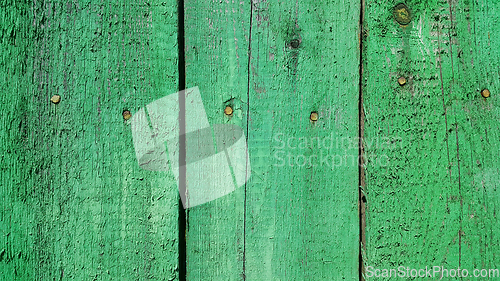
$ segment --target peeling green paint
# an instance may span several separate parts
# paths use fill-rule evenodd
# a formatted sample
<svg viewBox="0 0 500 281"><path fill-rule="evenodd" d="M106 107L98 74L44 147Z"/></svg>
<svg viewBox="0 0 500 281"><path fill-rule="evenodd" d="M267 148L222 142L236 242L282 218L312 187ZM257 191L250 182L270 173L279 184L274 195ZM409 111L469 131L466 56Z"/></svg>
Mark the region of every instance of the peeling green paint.
<svg viewBox="0 0 500 281"><path fill-rule="evenodd" d="M379 166L369 160L366 167L367 221L366 233L367 239L365 265L377 268L394 268L401 266L412 268L439 266L450 269L463 268L469 271L469 277L462 280L472 280L473 269L500 268L498 207L500 203L499 183L500 121L499 98L495 93L499 91L499 37L495 36L500 28L499 22L492 16L500 14L500 5L495 1L405 1L406 5L412 10L412 20L405 28L390 20L394 2L366 1L365 27L368 35L364 42L364 79L365 139L400 138L401 145L397 150L387 146L365 146L366 155L386 155L388 160L387 166ZM488 99L482 98L480 91L488 87L492 94ZM406 77L407 83L401 87L397 81L400 76Z"/></svg>
<svg viewBox="0 0 500 281"><path fill-rule="evenodd" d="M0 218L0 280L142 280L146 279L177 280L177 238L178 192L172 178L159 173L140 170L135 158L129 125L123 120L122 113L125 109L133 112L148 102L171 92L177 91L176 6L159 2L137 3L125 1L103 2L77 2L55 1L30 2L2 1L0 12L1 32L0 81L2 92L0 96L0 153L1 157ZM50 100L53 95L61 95L60 103L54 104Z"/></svg>

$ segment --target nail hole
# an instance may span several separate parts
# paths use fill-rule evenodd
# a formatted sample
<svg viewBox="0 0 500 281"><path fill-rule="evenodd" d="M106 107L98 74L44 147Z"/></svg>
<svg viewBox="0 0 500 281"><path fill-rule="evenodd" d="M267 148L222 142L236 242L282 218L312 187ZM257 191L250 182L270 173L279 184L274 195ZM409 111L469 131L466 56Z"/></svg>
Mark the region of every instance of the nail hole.
<svg viewBox="0 0 500 281"><path fill-rule="evenodd" d="M225 115L229 116L232 115L233 111L232 107L228 106L226 106L226 108L224 110Z"/></svg>
<svg viewBox="0 0 500 281"><path fill-rule="evenodd" d="M291 39L290 46L294 49L295 49L299 47L300 43L298 39L293 39L292 41Z"/></svg>
<svg viewBox="0 0 500 281"><path fill-rule="evenodd" d="M405 85L407 81L405 77L400 77L399 79L398 77L398 82L400 86L404 86Z"/></svg>
<svg viewBox="0 0 500 281"><path fill-rule="evenodd" d="M363 197L361 198L363 203L366 203L367 201L365 196L361 196Z"/></svg>
<svg viewBox="0 0 500 281"><path fill-rule="evenodd" d="M124 120L128 120L130 119L132 115L131 115L130 111L126 110L124 110L122 114L124 119Z"/></svg>
<svg viewBox="0 0 500 281"><path fill-rule="evenodd" d="M53 95L50 100L51 100L52 103L57 104L60 102L61 98L59 95Z"/></svg>
<svg viewBox="0 0 500 281"><path fill-rule="evenodd" d="M490 91L488 89L484 89L481 91L481 95L485 98L488 98L490 95Z"/></svg>
<svg viewBox="0 0 500 281"><path fill-rule="evenodd" d="M310 116L310 120L314 122L318 120L318 113L316 112L311 112Z"/></svg>

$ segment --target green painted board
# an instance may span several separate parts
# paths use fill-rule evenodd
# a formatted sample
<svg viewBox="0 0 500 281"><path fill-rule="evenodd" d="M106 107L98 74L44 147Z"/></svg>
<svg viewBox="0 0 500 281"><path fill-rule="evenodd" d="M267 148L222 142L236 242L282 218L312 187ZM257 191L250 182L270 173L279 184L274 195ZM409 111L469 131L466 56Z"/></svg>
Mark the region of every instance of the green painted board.
<svg viewBox="0 0 500 281"><path fill-rule="evenodd" d="M407 10L397 1L225 1L185 0L180 15L174 2L1 2L0 19L0 128L0 280L359 280L361 248L365 277L373 277L376 269L416 269L437 266L450 270L466 269L471 280L475 269L497 269L500 265L498 232L500 128L500 114L498 98L500 73L499 4L492 0L407 0ZM202 106L186 97L184 117L186 124L222 126L238 129L249 153L238 154L216 141L222 138L213 130L217 150L225 152L230 178L222 177L225 166L214 160L211 170L200 170L198 178L224 180L216 187L234 192L185 210L186 228L179 221L178 186L174 172L141 170L135 152L131 120L123 120L124 109L134 115L150 103L175 92L185 83L187 88L198 87ZM363 137L363 164L359 166L359 137ZM49 101L55 94L62 97L57 105ZM178 42L178 22L184 24L179 34L185 42ZM486 98L480 94L486 88L492 95ZM189 163L196 168L207 168L199 163ZM361 184L364 204L359 205ZM178 60L179 45L185 57ZM196 194L187 192L189 201ZM204 138L197 145L206 145Z"/></svg>
<svg viewBox="0 0 500 281"><path fill-rule="evenodd" d="M474 269L498 269L500 265L500 224L498 217L500 172L499 163L500 149L499 64L500 58L498 33L500 24L497 18L500 13L500 2L487 0L459 1L405 1L412 18L406 26L400 25L393 16L394 7L400 2L367 0L365 10L363 53L364 136L366 164L366 247L365 264L367 277L374 276L374 269L389 269L404 266L403 274L408 277L407 269L419 269L437 266L446 269L462 269L463 280L474 280ZM445 275L443 280L450 280L452 272L446 273L440 269L435 276ZM488 88L492 95L487 98L482 97L481 90ZM405 77L407 83L401 86L398 82L399 77Z"/></svg>
<svg viewBox="0 0 500 281"><path fill-rule="evenodd" d="M250 6L248 2L232 1L197 1L187 0L184 7L185 33L186 89L198 86L209 125L220 124L231 124L245 129L248 112L246 104L248 88L248 38L250 14ZM187 280L241 280L243 272L244 246L244 188L240 187L228 195L187 210L186 249L187 258L186 263ZM202 118L200 112L186 112L186 118ZM224 111L227 105L233 108L232 116L226 116ZM228 181L226 185L233 185L233 181ZM214 174L220 173L215 166Z"/></svg>
<svg viewBox="0 0 500 281"><path fill-rule="evenodd" d="M358 133L359 57L358 31L360 4L356 2L330 1L324 4L313 1L252 1L252 3L236 1L186 1L185 3L186 81L187 88L199 86L210 124L234 124L244 129L248 148L250 163L247 171L250 175L248 182L228 195L188 210L187 247L187 280L358 280L359 249L357 137ZM224 113L227 105L235 110L230 117ZM311 112L317 112L319 119L313 123L310 119Z"/></svg>
<svg viewBox="0 0 500 281"><path fill-rule="evenodd" d="M159 172L140 170L135 157L130 124L121 116L125 108L133 113L151 101L178 90L177 57L177 8L175 3L119 1L104 2L76 1L1 1L0 18L0 110L0 199L0 280L178 280L178 190L172 178ZM58 105L49 101L54 94L62 96Z"/></svg>

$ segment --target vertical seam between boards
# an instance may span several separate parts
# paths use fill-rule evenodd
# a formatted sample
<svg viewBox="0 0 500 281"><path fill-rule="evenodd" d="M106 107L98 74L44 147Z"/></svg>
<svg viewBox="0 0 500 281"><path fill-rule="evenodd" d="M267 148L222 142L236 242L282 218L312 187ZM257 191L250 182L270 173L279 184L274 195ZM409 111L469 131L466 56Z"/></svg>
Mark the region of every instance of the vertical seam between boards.
<svg viewBox="0 0 500 281"><path fill-rule="evenodd" d="M185 135L182 133L185 132L185 100L184 91L186 86L185 61L185 36L184 13L184 0L177 0L178 31L177 35L178 53L178 71L179 109L179 128L180 132L179 137L179 188L182 183L186 187L186 166L184 165L186 160L186 150ZM187 251L186 234L189 214L188 209L184 210L181 196L179 193L178 206L178 267L179 281L185 281L187 278ZM183 165L185 169L181 169ZM183 190L180 187L179 190Z"/></svg>
<svg viewBox="0 0 500 281"><path fill-rule="evenodd" d="M251 54L252 28L253 22L253 0L250 0L250 14L249 25L248 48L248 54L247 77L247 107L246 134L245 138L246 138L247 147L249 147L248 140L249 133L250 105L249 106L250 100L250 88ZM244 207L243 214L243 246L242 269L242 279L246 281L246 228L247 196L247 183L245 180L244 187L244 204L243 209ZM248 173L248 166L246 168L246 173ZM249 157L248 153L246 157ZM248 160L246 164L248 165Z"/></svg>
<svg viewBox="0 0 500 281"><path fill-rule="evenodd" d="M359 33L359 88L358 109L359 119L358 130L358 138L359 142L358 147L358 170L359 174L358 181L358 198L359 232L359 239L358 270L359 280L364 281L364 254L366 249L365 228L366 230L365 204L366 198L364 194L365 181L364 160L363 156L364 152L363 139L364 141L364 122L365 120L364 115L363 92L363 62L364 64L363 55L363 43L365 38L364 25L364 13L365 5L364 0L360 0L359 23L358 31Z"/></svg>

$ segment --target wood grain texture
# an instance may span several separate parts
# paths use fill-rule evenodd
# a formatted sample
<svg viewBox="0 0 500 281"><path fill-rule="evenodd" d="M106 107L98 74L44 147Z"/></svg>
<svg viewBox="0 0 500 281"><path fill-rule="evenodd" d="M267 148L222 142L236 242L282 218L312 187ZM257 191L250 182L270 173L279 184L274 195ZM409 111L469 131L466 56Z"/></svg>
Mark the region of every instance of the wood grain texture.
<svg viewBox="0 0 500 281"><path fill-rule="evenodd" d="M247 186L246 233L246 275L249 280L358 280L358 265L359 231L357 198L358 194L358 173L357 156L359 73L358 29L360 5L357 1L278 1L274 2L258 1L253 4L252 38L251 45L248 139L252 165L252 179ZM318 121L310 121L312 111L318 114Z"/></svg>
<svg viewBox="0 0 500 281"><path fill-rule="evenodd" d="M231 194L188 211L187 254L188 280L356 280L358 276L358 172L357 159L359 60L358 37L359 3L339 1L320 3L316 1L252 1L251 6L247 2L227 1L194 1L186 1L186 75L187 87L200 86L210 123L229 123L241 126L246 132L250 156L251 178L246 184ZM225 101L235 107L235 114L230 118L224 115ZM320 120L313 122L309 121L311 112L317 112Z"/></svg>
<svg viewBox="0 0 500 281"><path fill-rule="evenodd" d="M31 2L1 1L0 18L0 81L2 92L0 99L0 156L1 181L0 194L0 273L3 280L177 280L177 242L178 190L171 177L139 169L135 156L130 125L122 119L122 111L128 109L133 113L146 104L160 97L177 91L177 48L176 7L175 3L115 1L109 2L37 1ZM56 94L62 96L59 104L50 103L50 98Z"/></svg>
<svg viewBox="0 0 500 281"><path fill-rule="evenodd" d="M365 11L364 67L365 149L366 156L367 228L366 265L381 268L440 266L449 269L468 269L469 277L462 280L472 280L473 269L498 268L500 261L498 209L500 201L499 181L500 127L499 89L499 42L498 33L500 23L495 15L500 14L500 4L496 1L481 0L467 1L405 1L413 17L407 26L400 26L393 17L393 7L399 3L367 0ZM492 92L491 97L483 98L480 93L486 87ZM397 81L399 77L406 77L407 83L401 87Z"/></svg>
<svg viewBox="0 0 500 281"><path fill-rule="evenodd" d="M246 104L248 88L248 41L250 13L250 5L246 2L228 1L185 0L185 23L186 88L199 87L209 124L233 124L245 129L248 112ZM244 234L244 188L240 187L233 192L216 200L191 208L187 212L186 250L187 258L187 280L234 280L241 279L243 274ZM196 118L200 116L198 112L186 112L186 118ZM233 109L232 116L227 116L224 112L227 105Z"/></svg>
<svg viewBox="0 0 500 281"><path fill-rule="evenodd" d="M394 7L401 2L365 0L363 31L359 29L361 1L273 1L259 0L245 1L185 0L185 77L178 73L177 5L173 2L108 2L16 1L0 0L0 125L0 280L179 280L178 201L177 185L173 173L140 170L135 157L130 124L121 117L124 109L133 114L151 102L178 91L178 81L186 80L186 88L199 87L209 124L234 124L244 129L250 158L249 181L228 195L187 210L186 247L187 280L359 280L358 133L364 132L366 215L366 249L363 265L381 269L402 266L416 269L435 266L467 269L471 281L474 269L496 269L500 264L498 208L500 201L500 125L500 74L499 3L492 0L407 0L410 18L395 19ZM358 127L360 41L363 47L362 81L364 128ZM201 118L200 112L186 112L186 118ZM62 97L57 105L49 100L54 94ZM492 94L487 99L480 94L486 87Z"/></svg>

